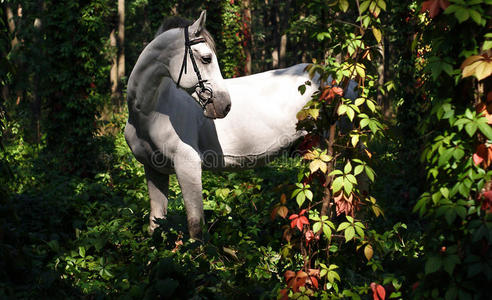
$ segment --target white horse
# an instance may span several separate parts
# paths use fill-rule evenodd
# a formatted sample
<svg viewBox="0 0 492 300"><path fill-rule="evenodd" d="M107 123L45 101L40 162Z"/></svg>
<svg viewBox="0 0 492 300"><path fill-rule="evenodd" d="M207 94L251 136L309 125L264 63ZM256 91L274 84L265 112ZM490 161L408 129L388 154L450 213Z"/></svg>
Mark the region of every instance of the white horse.
<svg viewBox="0 0 492 300"><path fill-rule="evenodd" d="M201 224L204 220L201 177L202 169L216 170L254 167L257 163L267 160L278 153L302 135L296 128L296 114L319 88L315 83L308 87L302 96L297 87L310 79L305 70L306 64L296 65L286 69L270 71L245 77L223 80L217 62L211 39L188 47L198 59L196 65L203 78L208 79L206 87L198 87L194 94L192 88L199 84L192 72L181 77L179 63L186 52L185 39L186 31L192 32L195 40L207 34L204 28L205 11L200 18L188 27L166 28L142 52L129 78L128 94L129 117L125 130L125 137L136 158L144 165L148 186L151 206L150 219L150 231L156 228L155 218L164 218L167 212L169 175L175 172L181 189L187 214L188 228L191 238L201 237ZM177 83L192 93L193 97L178 87ZM191 23L181 20L185 27ZM190 57L184 56L190 66Z"/></svg>

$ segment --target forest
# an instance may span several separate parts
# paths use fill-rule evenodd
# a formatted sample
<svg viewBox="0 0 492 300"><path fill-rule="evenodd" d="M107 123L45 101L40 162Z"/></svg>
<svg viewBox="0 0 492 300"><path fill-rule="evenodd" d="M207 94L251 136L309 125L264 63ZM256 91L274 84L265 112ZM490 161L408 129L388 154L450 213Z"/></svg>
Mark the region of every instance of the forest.
<svg viewBox="0 0 492 300"><path fill-rule="evenodd" d="M79 0L1 0L0 13L0 299L249 299L488 299L492 269L492 0L202 0ZM297 114L297 128L307 133L272 163L243 171L202 172L204 219L201 241L189 237L183 195L175 175L170 176L168 217L149 235L149 198L144 166L136 160L125 140L124 129L129 114L126 99L128 78L142 50L151 42L165 17L180 16L195 21L205 9L207 13L206 28L214 38L222 77L233 78L305 63L311 79L318 78L320 88ZM357 98L345 98L350 81L357 83ZM312 81L298 87L298 93L303 94Z"/></svg>

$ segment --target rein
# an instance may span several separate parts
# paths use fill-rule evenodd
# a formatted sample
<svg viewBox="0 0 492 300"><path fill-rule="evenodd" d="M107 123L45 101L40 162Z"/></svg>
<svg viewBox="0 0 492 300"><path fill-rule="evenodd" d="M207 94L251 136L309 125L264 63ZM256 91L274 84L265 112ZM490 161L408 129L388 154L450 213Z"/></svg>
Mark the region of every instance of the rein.
<svg viewBox="0 0 492 300"><path fill-rule="evenodd" d="M177 86L180 87L180 83L182 76L184 70L185 75L187 72L187 56L189 55L196 75L198 79L198 85L195 90L197 94L199 99L199 103L204 110L206 105L210 102L213 97L213 92L211 88L205 86L204 84L208 80L203 80L195 60L191 46L197 44L206 42L205 38L197 38L190 40L189 37L188 27L184 27L185 39L185 51L181 68L177 83Z"/></svg>

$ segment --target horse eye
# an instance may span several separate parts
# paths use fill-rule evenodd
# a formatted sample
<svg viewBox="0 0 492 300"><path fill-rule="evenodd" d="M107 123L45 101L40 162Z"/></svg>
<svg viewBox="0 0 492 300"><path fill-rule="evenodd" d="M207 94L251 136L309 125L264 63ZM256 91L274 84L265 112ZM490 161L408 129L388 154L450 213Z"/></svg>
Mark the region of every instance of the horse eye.
<svg viewBox="0 0 492 300"><path fill-rule="evenodd" d="M210 55L205 55L207 56L202 56L201 59L204 64L210 64L212 61L212 56Z"/></svg>

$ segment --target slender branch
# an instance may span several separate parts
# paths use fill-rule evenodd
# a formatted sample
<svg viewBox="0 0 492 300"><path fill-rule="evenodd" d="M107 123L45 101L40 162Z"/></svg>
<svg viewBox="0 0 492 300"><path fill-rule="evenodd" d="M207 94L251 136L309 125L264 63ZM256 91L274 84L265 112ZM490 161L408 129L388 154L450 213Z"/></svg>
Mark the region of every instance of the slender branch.
<svg viewBox="0 0 492 300"><path fill-rule="evenodd" d="M334 22L345 24L353 26L359 28L361 28L361 26L354 23L349 22L337 19L334 19Z"/></svg>

